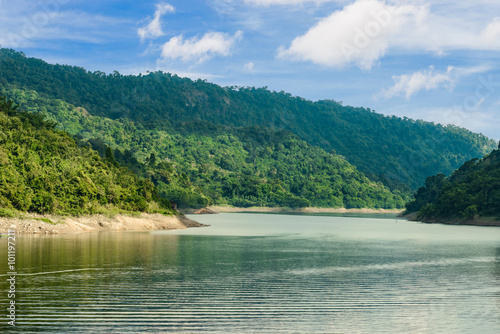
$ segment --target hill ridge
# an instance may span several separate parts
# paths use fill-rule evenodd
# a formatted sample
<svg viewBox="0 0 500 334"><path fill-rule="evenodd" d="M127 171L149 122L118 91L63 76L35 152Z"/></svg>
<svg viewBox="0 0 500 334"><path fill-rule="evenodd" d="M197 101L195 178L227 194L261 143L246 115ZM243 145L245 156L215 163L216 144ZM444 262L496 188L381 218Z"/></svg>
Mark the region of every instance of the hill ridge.
<svg viewBox="0 0 500 334"><path fill-rule="evenodd" d="M107 75L99 71L91 73L80 67L48 64L42 60L27 57L23 54L9 49L0 49L0 85L5 89L16 88L34 90L45 97L61 99L78 107L83 107L92 115L131 121L146 128L180 133L193 132L192 122L204 121L206 126L197 131L202 134L211 125L233 128L259 125L264 128L289 130L312 145L343 156L351 163L373 180L380 181L394 189L405 191L419 188L427 176L439 173L449 174L467 160L481 157L495 147L495 143L484 136L455 126L444 126L428 122L378 114L370 109L345 106L333 100L310 101L284 92L271 92L266 88L244 87L222 87L200 79L194 81L171 73L152 72L147 75L122 75L116 72Z"/></svg>

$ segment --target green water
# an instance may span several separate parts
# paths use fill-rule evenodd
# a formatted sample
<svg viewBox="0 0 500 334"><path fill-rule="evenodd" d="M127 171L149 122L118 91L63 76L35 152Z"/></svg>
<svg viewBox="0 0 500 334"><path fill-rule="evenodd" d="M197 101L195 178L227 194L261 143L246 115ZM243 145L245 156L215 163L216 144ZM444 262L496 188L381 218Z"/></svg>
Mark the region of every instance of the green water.
<svg viewBox="0 0 500 334"><path fill-rule="evenodd" d="M7 326L8 287L7 280L7 238L0 238L1 331L27 333L291 333L500 333L500 228L428 225L387 218L270 215L264 214L219 214L193 217L211 227L171 231L143 232L113 232L73 235L37 236L16 236L16 329Z"/></svg>

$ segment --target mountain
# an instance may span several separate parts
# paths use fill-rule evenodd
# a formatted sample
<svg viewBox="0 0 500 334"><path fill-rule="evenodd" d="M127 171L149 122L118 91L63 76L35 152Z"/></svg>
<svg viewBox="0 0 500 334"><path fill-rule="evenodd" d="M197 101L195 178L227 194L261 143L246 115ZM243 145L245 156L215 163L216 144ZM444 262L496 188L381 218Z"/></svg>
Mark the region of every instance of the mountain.
<svg viewBox="0 0 500 334"><path fill-rule="evenodd" d="M79 147L68 134L55 128L55 123L44 119L43 115L20 111L9 101L4 96L0 96L0 216L15 216L20 212L30 212L44 214L73 215L126 212L146 212L173 213L169 201L160 197L158 191L150 180L139 178L126 168L118 166L110 149L106 153L107 157L103 159L93 150L88 147Z"/></svg>
<svg viewBox="0 0 500 334"><path fill-rule="evenodd" d="M481 159L473 159L466 162L449 177L440 174L427 178L424 186L418 189L414 200L406 205L406 214L414 213L419 220L430 221L469 221L477 217L500 217L500 143L498 149L493 151Z"/></svg>
<svg viewBox="0 0 500 334"><path fill-rule="evenodd" d="M64 130L76 137L81 144L89 145L105 158L107 148L112 146L115 159L138 174L153 181L158 188L162 197L175 201L182 207L200 207L212 204L228 204L236 206L269 206L302 207L307 206L361 208L398 208L404 205L407 195L397 190L392 191L380 183L370 180L342 157L329 153L302 140L289 131L257 127L238 128L219 126L203 121L192 122L173 133L169 131L146 128L140 123L135 123L127 119L114 120L99 116L92 116L85 109L71 105L61 100L44 98L35 91L13 89L4 92L24 109L35 115L41 115L54 122L58 122Z"/></svg>
<svg viewBox="0 0 500 334"><path fill-rule="evenodd" d="M256 126L274 130L288 130L311 145L342 156L373 180L380 181L394 189L405 191L419 188L427 176L439 173L450 174L466 160L481 157L495 147L495 143L484 136L455 126L443 126L432 123L378 114L369 109L345 106L333 100L311 101L282 92L272 92L265 88L243 87L221 87L200 79L195 81L160 71L143 75L122 75L117 72L108 75L98 71L92 73L82 68L50 64L38 59L26 57L23 53L8 49L0 49L0 85L3 90L17 89L37 91L44 98L61 100L86 110L90 115L131 122L144 129L173 133L204 135L206 130L213 126L222 126L231 128Z"/></svg>

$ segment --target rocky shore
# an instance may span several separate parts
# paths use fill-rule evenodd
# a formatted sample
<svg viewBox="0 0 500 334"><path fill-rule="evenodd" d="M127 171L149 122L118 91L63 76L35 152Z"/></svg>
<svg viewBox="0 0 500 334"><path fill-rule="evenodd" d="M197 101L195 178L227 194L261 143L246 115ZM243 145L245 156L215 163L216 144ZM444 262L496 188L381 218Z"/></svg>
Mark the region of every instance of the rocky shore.
<svg viewBox="0 0 500 334"><path fill-rule="evenodd" d="M32 215L21 218L10 218L0 217L0 233L6 234L9 229L15 229L17 234L37 234L42 235L80 233L100 231L121 231L144 230L156 230L183 229L193 227L200 227L207 226L189 219L182 215L177 215L169 216L158 214L149 214L143 213L136 216L130 216L121 214L111 217L100 215L73 217L46 216Z"/></svg>

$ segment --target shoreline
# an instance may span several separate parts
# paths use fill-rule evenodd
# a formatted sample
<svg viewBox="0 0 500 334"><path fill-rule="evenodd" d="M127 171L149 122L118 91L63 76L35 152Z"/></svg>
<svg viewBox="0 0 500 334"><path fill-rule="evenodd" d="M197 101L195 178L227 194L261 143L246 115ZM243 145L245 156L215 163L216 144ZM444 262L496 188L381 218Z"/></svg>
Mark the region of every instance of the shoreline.
<svg viewBox="0 0 500 334"><path fill-rule="evenodd" d="M70 234L94 232L107 231L141 231L160 230L183 229L194 227L203 227L208 225L201 224L182 215L176 215L168 216L160 214L153 214L141 213L140 215L134 216L121 214L111 217L100 215L96 215L76 217L47 216L37 215L32 215L21 218L14 218L0 217L0 233L6 234L13 226L17 234L49 235L58 234Z"/></svg>
<svg viewBox="0 0 500 334"><path fill-rule="evenodd" d="M417 213L410 213L412 214L401 215L401 217L405 218L411 221L419 222L427 224L439 224L459 226L472 226L495 227L500 227L500 220L497 220L497 217L484 217L476 216L472 219L457 218L439 219L440 218L419 220L417 218Z"/></svg>
<svg viewBox="0 0 500 334"><path fill-rule="evenodd" d="M401 209L375 209L365 208L357 209L335 208L329 208L309 207L296 209L285 207L249 207L245 208L241 207L225 206L210 206L205 208L215 213L241 213L245 212L250 213L348 213L391 214L400 214L405 210Z"/></svg>

